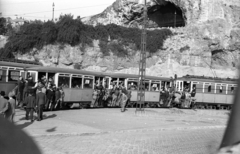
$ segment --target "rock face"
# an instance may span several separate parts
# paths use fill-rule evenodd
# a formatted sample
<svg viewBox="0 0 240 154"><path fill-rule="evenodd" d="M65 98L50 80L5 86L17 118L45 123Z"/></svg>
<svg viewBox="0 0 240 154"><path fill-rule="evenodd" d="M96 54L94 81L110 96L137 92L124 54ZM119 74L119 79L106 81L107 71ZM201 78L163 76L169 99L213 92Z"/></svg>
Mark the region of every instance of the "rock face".
<svg viewBox="0 0 240 154"><path fill-rule="evenodd" d="M238 59L240 51L240 0L147 0L148 16L148 26L150 30L165 27L171 27L178 26L175 28L168 28L175 34L166 40L162 49L160 49L154 54L147 59L147 75L167 76L171 76L176 73L180 76L188 74L193 75L201 75L217 77L237 77L237 71ZM80 47L71 47L66 45L61 51L58 66L64 67L79 68L88 70L101 71L132 73L138 74L139 51L134 55L124 58L117 57L112 54L103 58L99 48L86 47L86 51L82 51ZM112 23L123 26L130 27L140 27L143 19L143 0L116 0L113 4L100 14L82 19L84 23L93 25L100 24L108 24ZM38 51L35 57L40 60L49 58L49 61L41 60L46 64L55 64L54 58L59 50L59 46L51 46ZM98 41L94 41L95 46L98 46ZM52 52L47 48L51 48Z"/></svg>

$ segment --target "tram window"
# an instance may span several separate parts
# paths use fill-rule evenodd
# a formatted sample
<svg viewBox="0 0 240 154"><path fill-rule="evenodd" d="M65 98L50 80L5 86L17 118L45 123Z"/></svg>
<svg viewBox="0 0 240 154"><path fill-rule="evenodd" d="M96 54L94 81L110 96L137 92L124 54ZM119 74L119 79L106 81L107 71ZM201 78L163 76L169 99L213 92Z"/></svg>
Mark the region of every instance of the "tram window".
<svg viewBox="0 0 240 154"><path fill-rule="evenodd" d="M219 93L222 93L223 91L223 86L220 86L219 89Z"/></svg>
<svg viewBox="0 0 240 154"><path fill-rule="evenodd" d="M84 88L91 89L93 88L93 79L89 78L84 78Z"/></svg>
<svg viewBox="0 0 240 154"><path fill-rule="evenodd" d="M6 78L7 70L0 70L0 81L2 81L6 82Z"/></svg>
<svg viewBox="0 0 240 154"><path fill-rule="evenodd" d="M20 71L10 70L9 69L8 80L9 81L18 81L20 75Z"/></svg>
<svg viewBox="0 0 240 154"><path fill-rule="evenodd" d="M150 91L159 91L160 89L160 84L158 83L151 83Z"/></svg>
<svg viewBox="0 0 240 154"><path fill-rule="evenodd" d="M150 86L149 82L144 82L145 90L145 91L149 91L149 84Z"/></svg>
<svg viewBox="0 0 240 154"><path fill-rule="evenodd" d="M72 88L81 88L82 86L82 78L78 77L72 77L72 81L71 79L72 84Z"/></svg>
<svg viewBox="0 0 240 154"><path fill-rule="evenodd" d="M138 82L136 81L128 81L127 89L130 90L137 90L138 88Z"/></svg>
<svg viewBox="0 0 240 154"><path fill-rule="evenodd" d="M208 92L211 92L211 85L209 85L208 88Z"/></svg>
<svg viewBox="0 0 240 154"><path fill-rule="evenodd" d="M63 76L59 76L58 81L58 87L69 88L70 78L71 77Z"/></svg>
<svg viewBox="0 0 240 154"><path fill-rule="evenodd" d="M33 80L33 81L37 81L35 80L36 78L36 73L34 72L27 72L27 78L29 78L31 76Z"/></svg>
<svg viewBox="0 0 240 154"><path fill-rule="evenodd" d="M109 80L109 78L105 78L105 80L103 84L103 85L106 89L110 89Z"/></svg>

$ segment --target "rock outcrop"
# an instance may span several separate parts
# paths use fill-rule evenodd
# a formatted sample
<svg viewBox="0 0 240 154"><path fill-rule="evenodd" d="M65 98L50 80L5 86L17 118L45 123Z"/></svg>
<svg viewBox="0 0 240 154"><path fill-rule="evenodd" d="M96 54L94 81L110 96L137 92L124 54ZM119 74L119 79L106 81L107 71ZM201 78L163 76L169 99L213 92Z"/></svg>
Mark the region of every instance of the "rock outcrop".
<svg viewBox="0 0 240 154"><path fill-rule="evenodd" d="M147 63L147 75L170 76L176 73L180 76L188 74L195 75L199 75L223 77L237 77L237 71L238 59L240 51L240 0L147 0L148 16L148 26L149 30L154 29L161 29L161 27L172 27L176 24L177 28L168 28L175 34L165 41L163 48L158 50L155 54L148 56ZM94 40L95 48L91 47L86 48L86 51L82 51L80 46L72 47L65 45L64 49L61 49L58 66L65 67L75 67L88 70L101 71L132 73L138 73L138 68L139 52L135 52L135 55L124 58L118 57L112 54L104 57L98 47L98 41ZM93 25L102 24L106 25L112 23L127 27L136 27L140 28L143 18L143 0L116 0L113 4L100 14L82 19L83 23ZM51 65L56 63L55 57L59 50L59 46L46 46L41 51L37 51L35 55L36 58L43 61L43 63Z"/></svg>

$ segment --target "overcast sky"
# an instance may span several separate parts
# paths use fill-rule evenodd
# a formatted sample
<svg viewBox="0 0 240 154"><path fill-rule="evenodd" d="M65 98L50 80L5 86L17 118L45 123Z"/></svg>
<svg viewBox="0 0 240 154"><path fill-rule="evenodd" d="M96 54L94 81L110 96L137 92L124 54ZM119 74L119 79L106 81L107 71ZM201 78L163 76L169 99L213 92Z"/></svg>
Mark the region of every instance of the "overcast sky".
<svg viewBox="0 0 240 154"><path fill-rule="evenodd" d="M10 17L14 20L18 15L18 17L22 17L26 19L38 19L45 20L52 19L52 9L53 1L55 5L54 10L55 8L54 18L58 18L60 14L69 14L69 13L73 14L75 18L78 16L83 17L92 15L100 13L106 8L112 4L115 0L52 0L0 0L0 14L1 12L3 17Z"/></svg>

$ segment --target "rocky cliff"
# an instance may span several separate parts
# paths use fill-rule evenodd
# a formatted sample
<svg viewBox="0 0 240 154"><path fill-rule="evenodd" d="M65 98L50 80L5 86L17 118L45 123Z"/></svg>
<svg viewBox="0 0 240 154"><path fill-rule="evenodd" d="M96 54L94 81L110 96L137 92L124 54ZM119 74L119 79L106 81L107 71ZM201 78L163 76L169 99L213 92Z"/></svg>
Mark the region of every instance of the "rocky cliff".
<svg viewBox="0 0 240 154"><path fill-rule="evenodd" d="M163 48L158 50L155 54L149 55L147 61L147 75L170 76L176 73L180 76L188 74L195 75L200 75L220 77L237 77L236 73L240 48L240 0L147 0L148 16L148 29L161 29L161 27L168 27L175 34L165 41ZM138 73L138 68L139 52L136 52L131 56L125 58L117 57L112 54L104 57L98 48L99 44L97 40L94 40L94 47L88 47L86 52L81 51L81 46L72 47L67 45L60 49L59 46L45 46L41 51L34 51L35 55L34 58L40 60L46 65L53 65L57 63L59 67L71 67L80 68L88 70L116 72L133 73ZM117 0L113 4L100 14L82 19L84 23L93 25L102 24L108 24L112 23L127 27L136 27L140 28L143 18L143 0ZM56 58L58 53L60 53L59 62ZM26 58L26 54L22 56Z"/></svg>

